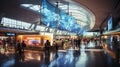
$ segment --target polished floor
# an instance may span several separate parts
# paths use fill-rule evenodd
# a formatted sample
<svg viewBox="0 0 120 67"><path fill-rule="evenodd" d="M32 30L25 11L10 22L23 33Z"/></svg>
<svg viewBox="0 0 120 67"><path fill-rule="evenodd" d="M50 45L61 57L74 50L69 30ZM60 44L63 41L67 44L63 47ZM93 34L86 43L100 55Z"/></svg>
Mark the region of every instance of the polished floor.
<svg viewBox="0 0 120 67"><path fill-rule="evenodd" d="M0 55L0 67L120 67L119 64L118 64L113 60L115 59L113 59L102 49L84 49L82 48L78 50L79 49L75 49L71 48L70 49L64 50L58 50L57 52L53 51L48 52L50 53L43 51L39 51L25 50L25 52L20 54L18 53L14 53L12 50L7 52L1 52Z"/></svg>

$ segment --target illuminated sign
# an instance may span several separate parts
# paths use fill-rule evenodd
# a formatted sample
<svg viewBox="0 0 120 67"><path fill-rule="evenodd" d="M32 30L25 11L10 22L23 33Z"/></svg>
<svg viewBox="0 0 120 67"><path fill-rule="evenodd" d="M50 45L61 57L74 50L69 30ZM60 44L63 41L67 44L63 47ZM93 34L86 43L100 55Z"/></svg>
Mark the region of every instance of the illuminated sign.
<svg viewBox="0 0 120 67"><path fill-rule="evenodd" d="M10 33L6 33L6 36L15 36L17 34L13 33L9 32Z"/></svg>

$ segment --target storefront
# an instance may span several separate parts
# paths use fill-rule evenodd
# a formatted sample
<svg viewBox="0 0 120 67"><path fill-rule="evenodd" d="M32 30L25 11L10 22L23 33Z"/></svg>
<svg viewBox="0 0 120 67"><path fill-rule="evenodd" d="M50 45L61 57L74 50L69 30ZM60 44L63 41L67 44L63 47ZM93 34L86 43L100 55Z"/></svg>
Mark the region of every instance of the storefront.
<svg viewBox="0 0 120 67"><path fill-rule="evenodd" d="M44 35L40 34L41 35L17 35L17 42L19 39L20 42L24 41L25 42L27 46L44 46L44 45L47 39L48 40L49 40L52 46L53 37L52 39L52 36L48 35Z"/></svg>
<svg viewBox="0 0 120 67"><path fill-rule="evenodd" d="M16 38L16 34L12 32L4 32L0 33L0 44L1 46L2 42L3 39L8 40L9 38L10 43L13 39L15 42Z"/></svg>

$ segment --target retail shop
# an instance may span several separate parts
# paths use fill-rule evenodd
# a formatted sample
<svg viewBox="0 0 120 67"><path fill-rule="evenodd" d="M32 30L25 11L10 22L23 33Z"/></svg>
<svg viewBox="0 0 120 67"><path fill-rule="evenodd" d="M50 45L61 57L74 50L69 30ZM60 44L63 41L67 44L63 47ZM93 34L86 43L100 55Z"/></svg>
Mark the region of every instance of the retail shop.
<svg viewBox="0 0 120 67"><path fill-rule="evenodd" d="M8 40L15 40L16 38L16 34L12 32L3 32L1 33L0 34L0 44L1 46L2 42L3 39Z"/></svg>
<svg viewBox="0 0 120 67"><path fill-rule="evenodd" d="M46 40L49 40L51 44L52 47L52 45L53 37L54 36L49 33L40 33L40 36L39 34L35 34L29 35L31 34L27 35L26 34L24 35L17 35L17 40L22 41L20 42L25 41L26 45L29 46L44 46L44 42L45 44Z"/></svg>

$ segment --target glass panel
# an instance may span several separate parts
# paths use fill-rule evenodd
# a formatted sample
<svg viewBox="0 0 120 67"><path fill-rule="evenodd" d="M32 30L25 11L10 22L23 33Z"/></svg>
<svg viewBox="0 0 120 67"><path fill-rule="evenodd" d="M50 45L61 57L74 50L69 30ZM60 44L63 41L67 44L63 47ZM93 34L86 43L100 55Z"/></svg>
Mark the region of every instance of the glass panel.
<svg viewBox="0 0 120 67"><path fill-rule="evenodd" d="M45 27L41 26L40 31L45 31Z"/></svg>
<svg viewBox="0 0 120 67"><path fill-rule="evenodd" d="M21 4L21 6L28 8L39 13L40 13L40 5L27 4Z"/></svg>
<svg viewBox="0 0 120 67"><path fill-rule="evenodd" d="M22 22L23 29L28 29L31 24L30 23Z"/></svg>
<svg viewBox="0 0 120 67"><path fill-rule="evenodd" d="M32 5L30 4L23 4L20 6L29 7Z"/></svg>
<svg viewBox="0 0 120 67"><path fill-rule="evenodd" d="M26 29L28 29L30 25L30 23L25 22L17 20L4 17L3 16L1 23L2 21L3 26L15 28Z"/></svg>
<svg viewBox="0 0 120 67"><path fill-rule="evenodd" d="M37 25L36 30L40 31L40 28L42 27L38 26Z"/></svg>
<svg viewBox="0 0 120 67"><path fill-rule="evenodd" d="M33 5L30 7L29 8L36 11L40 10L40 9L39 5L35 5L34 7Z"/></svg>

